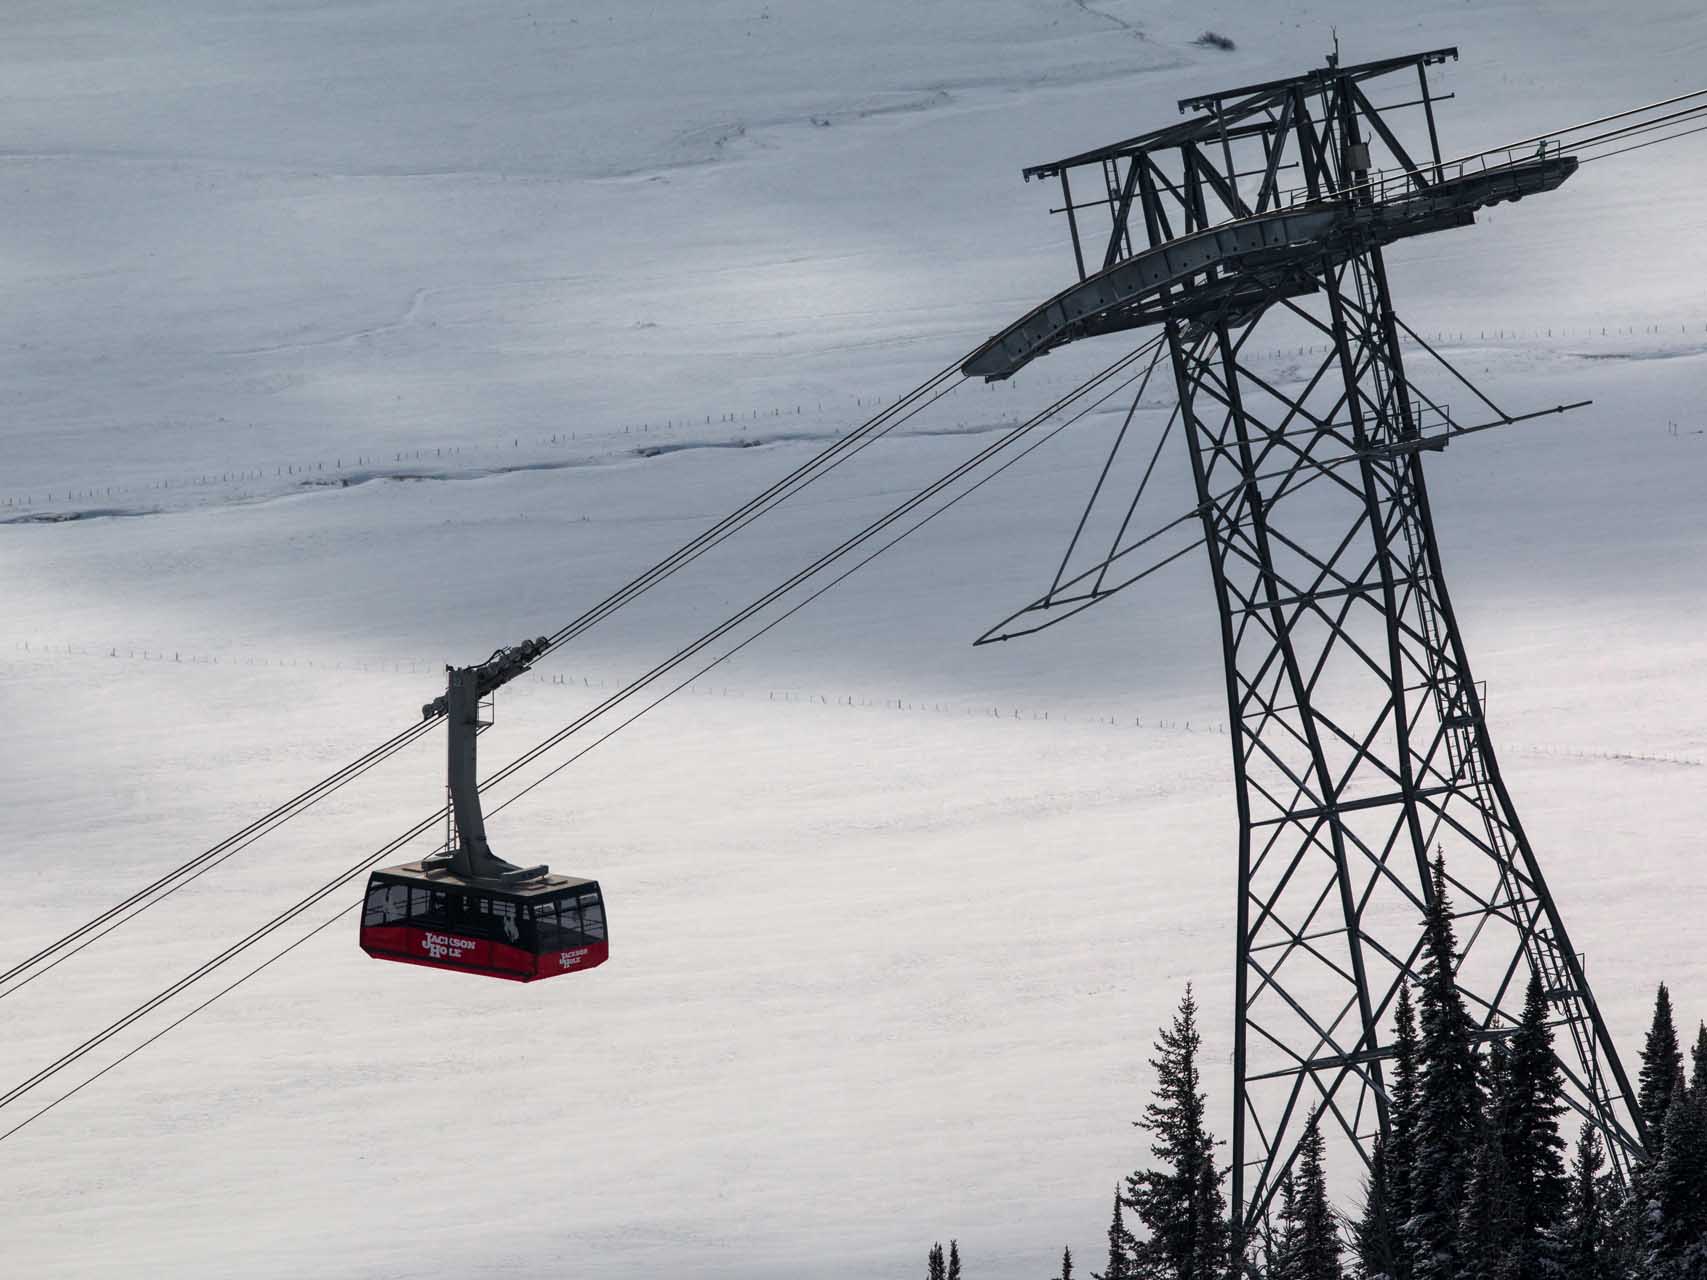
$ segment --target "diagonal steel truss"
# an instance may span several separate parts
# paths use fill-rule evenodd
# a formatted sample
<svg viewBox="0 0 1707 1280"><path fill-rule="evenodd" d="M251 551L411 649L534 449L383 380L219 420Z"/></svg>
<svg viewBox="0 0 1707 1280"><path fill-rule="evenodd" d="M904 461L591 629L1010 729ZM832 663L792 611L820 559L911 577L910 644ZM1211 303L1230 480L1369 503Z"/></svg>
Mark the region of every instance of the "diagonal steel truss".
<svg viewBox="0 0 1707 1280"><path fill-rule="evenodd" d="M1462 948L1457 982L1487 1037L1516 1024L1530 971L1539 974L1555 1013L1557 1052L1573 1109L1602 1128L1619 1169L1639 1147L1625 1074L1501 776L1442 571L1423 472L1423 455L1445 439L1427 426L1451 417L1407 380L1380 248L1320 263L1314 307L1287 296L1235 326L1223 314L1165 325L1220 612L1239 818L1233 1194L1248 1227L1266 1207L1292 1158L1307 1115L1318 1110L1367 1160L1372 1138L1387 1128L1384 1063L1391 1053L1390 1015L1400 982L1418 975L1432 856L1444 853ZM1241 353L1270 315L1304 323L1326 340L1326 356L1286 390L1246 363Z"/></svg>
<svg viewBox="0 0 1707 1280"><path fill-rule="evenodd" d="M1087 507L1050 591L979 638L981 643L1039 632L1136 582L1197 545L1206 545L1220 617L1238 812L1237 988L1232 1190L1236 1227L1248 1232L1267 1207L1314 1112L1367 1162L1375 1137L1386 1133L1392 1010L1401 983L1418 975L1434 855L1444 855L1461 944L1456 980L1486 1039L1515 1025L1531 972L1539 976L1555 1017L1555 1049L1573 1109L1602 1130L1619 1177L1642 1147L1633 1093L1500 772L1443 574L1424 475L1424 455L1469 432L1516 421L1440 360L1493 418L1467 428L1407 378L1400 333L1441 359L1395 316L1382 246L1473 223L1480 208L1556 189L1579 165L1557 141L1443 160L1429 70L1458 57L1453 48L1347 66L1338 61L1297 76L1181 100L1184 121L1025 171L1027 178L1057 179L1079 279L989 340L961 368L995 380L1070 342L1127 329L1162 326L1196 492L1196 510L1143 537L1127 538L1131 514L1157 462L1152 453L1128 505L1106 466L1093 491L1125 508L1106 558L1073 575L1068 568L1092 512ZM1294 349L1301 329L1310 335L1296 368L1264 371L1246 352ZM1152 556L1195 521L1202 540L1135 571L1134 552Z"/></svg>

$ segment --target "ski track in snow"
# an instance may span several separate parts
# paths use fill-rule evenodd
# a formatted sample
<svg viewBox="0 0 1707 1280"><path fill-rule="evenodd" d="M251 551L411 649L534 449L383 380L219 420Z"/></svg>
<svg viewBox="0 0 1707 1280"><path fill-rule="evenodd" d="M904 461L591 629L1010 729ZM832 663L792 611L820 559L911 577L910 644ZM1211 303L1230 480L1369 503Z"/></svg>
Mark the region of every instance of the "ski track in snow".
<svg viewBox="0 0 1707 1280"><path fill-rule="evenodd" d="M219 355L237 357L278 354L346 344L397 332L409 328L418 321L428 298L445 290L415 289L407 307L397 321L313 339L219 352Z"/></svg>

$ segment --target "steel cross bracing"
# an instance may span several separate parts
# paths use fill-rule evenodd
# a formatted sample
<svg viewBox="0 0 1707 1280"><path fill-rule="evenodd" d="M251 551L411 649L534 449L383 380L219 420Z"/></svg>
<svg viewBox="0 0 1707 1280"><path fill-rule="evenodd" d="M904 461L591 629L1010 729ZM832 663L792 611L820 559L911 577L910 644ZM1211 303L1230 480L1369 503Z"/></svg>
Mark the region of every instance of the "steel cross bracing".
<svg viewBox="0 0 1707 1280"><path fill-rule="evenodd" d="M1427 68L1458 57L1454 47L1424 53L1346 67L1327 67L1297 77L1180 100L1180 111L1198 111L1196 117L1102 148L1024 170L1025 178L1058 178L1081 279L1087 278L1087 252L1096 249L1078 216L1083 210L1103 209L1109 228L1099 267L1106 268L1134 254L1134 225L1139 222L1151 247L1230 221L1309 203L1352 184L1386 185L1389 194L1421 192L1466 170L1442 159L1432 106L1451 97L1430 92ZM1416 99L1376 105L1365 86L1398 72L1415 72ZM1386 118L1391 112L1420 106L1427 128L1417 145L1407 148ZM1102 198L1075 204L1069 174L1085 168L1099 173ZM1393 167L1373 171L1370 142L1360 137L1349 151L1335 144L1353 128L1380 139Z"/></svg>
<svg viewBox="0 0 1707 1280"><path fill-rule="evenodd" d="M1221 620L1239 815L1233 1198L1253 1217L1269 1202L1309 1115L1319 1110L1365 1156L1387 1123L1384 1071L1398 982L1419 975L1432 856L1445 855L1461 947L1457 982L1482 1030L1491 1037L1516 1024L1530 971L1540 974L1556 1018L1556 1049L1573 1109L1603 1128L1620 1169L1637 1147L1626 1078L1502 780L1441 570L1423 474L1423 421L1445 411L1414 392L1406 377L1379 249L1338 265L1322 264L1320 316L1291 299L1277 298L1275 311L1310 324L1328 341L1302 392L1283 390L1240 358L1263 320L1166 325Z"/></svg>
<svg viewBox="0 0 1707 1280"><path fill-rule="evenodd" d="M1000 379L1057 346L1096 334L1159 323L1164 329L1220 618L1236 786L1238 880L1232 1196L1237 1227L1248 1231L1268 1206L1312 1114L1367 1159L1388 1124L1387 1075L1398 986L1420 973L1433 858L1444 856L1458 936L1457 982L1485 1038L1515 1025L1533 972L1549 998L1570 1107L1602 1129L1617 1172L1626 1172L1642 1141L1630 1086L1501 776L1444 578L1423 475L1423 456L1468 429L1408 379L1382 249L1408 236L1472 224L1480 207L1558 187L1578 164L1545 141L1524 154L1442 163L1427 68L1457 54L1451 49L1300 76L1181 102L1193 119L1026 173L1060 178L1080 280L989 341L962 369ZM1130 507L1105 559L1071 578L1065 561L1049 593L984 636L1000 640L1040 630L1145 576L1147 569L1104 588L1108 566L1157 535L1124 542ZM1282 375L1246 354L1300 346L1326 354ZM1373 81L1402 71L1417 96L1376 104ZM1075 203L1070 175L1089 173L1100 198ZM1108 229L1099 255L1085 216L1099 208ZM1106 466L1093 495L1125 504ZM1464 382L1499 424L1516 420Z"/></svg>

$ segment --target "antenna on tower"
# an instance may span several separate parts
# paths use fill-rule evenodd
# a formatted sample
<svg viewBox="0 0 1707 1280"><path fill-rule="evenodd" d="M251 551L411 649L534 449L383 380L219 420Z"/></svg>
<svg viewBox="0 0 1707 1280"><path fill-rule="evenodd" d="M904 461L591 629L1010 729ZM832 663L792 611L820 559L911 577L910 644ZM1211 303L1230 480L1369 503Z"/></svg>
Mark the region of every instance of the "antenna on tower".
<svg viewBox="0 0 1707 1280"><path fill-rule="evenodd" d="M1332 68L1338 68L1340 60L1340 46L1337 34L1337 27L1330 26L1330 30L1333 42L1333 51L1327 55L1327 67Z"/></svg>

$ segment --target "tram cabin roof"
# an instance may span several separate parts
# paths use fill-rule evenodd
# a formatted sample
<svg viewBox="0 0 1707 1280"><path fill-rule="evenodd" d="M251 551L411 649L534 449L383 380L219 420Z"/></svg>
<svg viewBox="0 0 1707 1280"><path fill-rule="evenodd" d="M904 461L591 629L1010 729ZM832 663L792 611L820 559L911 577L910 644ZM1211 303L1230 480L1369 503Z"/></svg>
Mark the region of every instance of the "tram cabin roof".
<svg viewBox="0 0 1707 1280"><path fill-rule="evenodd" d="M550 873L520 884L496 886L486 882L472 881L443 870L425 870L419 861L374 870L372 876L408 882L417 882L425 886L466 888L470 891L526 901L553 896L567 890L596 885L592 880Z"/></svg>

